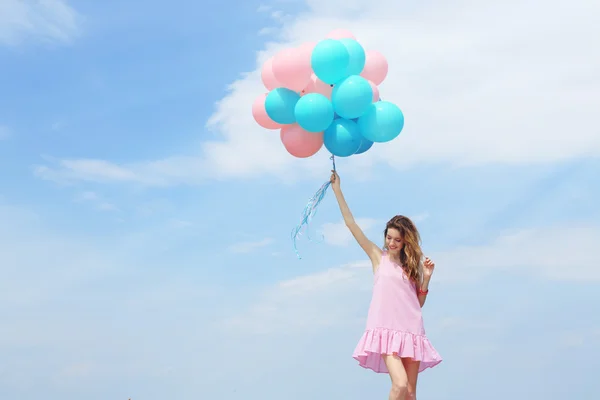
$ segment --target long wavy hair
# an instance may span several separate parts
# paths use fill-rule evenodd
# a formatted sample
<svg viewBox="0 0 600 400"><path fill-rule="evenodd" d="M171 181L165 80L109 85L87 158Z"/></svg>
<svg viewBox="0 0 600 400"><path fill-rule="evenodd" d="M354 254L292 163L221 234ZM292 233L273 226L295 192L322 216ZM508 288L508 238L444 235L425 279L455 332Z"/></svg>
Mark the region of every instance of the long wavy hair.
<svg viewBox="0 0 600 400"><path fill-rule="evenodd" d="M384 233L384 249L387 249L387 241L385 241L389 229L395 229L399 232L404 244L400 252L400 263L410 280L416 283L421 281L422 277L422 273L421 262L423 255L421 247L421 238L415 224L407 216L397 215L388 221Z"/></svg>

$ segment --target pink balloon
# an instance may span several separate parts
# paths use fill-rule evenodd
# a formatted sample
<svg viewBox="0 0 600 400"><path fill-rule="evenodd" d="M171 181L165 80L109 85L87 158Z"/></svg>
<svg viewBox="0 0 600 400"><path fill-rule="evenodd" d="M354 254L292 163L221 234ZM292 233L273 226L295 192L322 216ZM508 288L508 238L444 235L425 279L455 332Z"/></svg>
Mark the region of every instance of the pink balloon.
<svg viewBox="0 0 600 400"><path fill-rule="evenodd" d="M323 132L315 133L309 132L300 127L297 123L284 126L281 130L280 135L281 140L286 150L293 156L299 158L307 158L317 153L323 145Z"/></svg>
<svg viewBox="0 0 600 400"><path fill-rule="evenodd" d="M298 47L298 50L302 53L303 53L302 57L306 57L310 60L314 47L317 45L317 42L306 42L304 43Z"/></svg>
<svg viewBox="0 0 600 400"><path fill-rule="evenodd" d="M275 122L269 117L266 111L265 106L265 100L268 94L269 93L265 93L265 94L258 96L255 100L252 106L252 114L256 122L262 127L268 129L280 129L283 125Z"/></svg>
<svg viewBox="0 0 600 400"><path fill-rule="evenodd" d="M272 65L274 57L271 57L264 63L261 72L261 78L264 85L269 91L282 86L277 80L273 74Z"/></svg>
<svg viewBox="0 0 600 400"><path fill-rule="evenodd" d="M356 40L356 38L351 31L344 29L336 29L332 31L325 37L331 39L335 39L337 40L347 38Z"/></svg>
<svg viewBox="0 0 600 400"><path fill-rule="evenodd" d="M373 97L372 102L377 102L379 99L380 94L379 91L378 86L373 83L372 81L368 81L372 89L373 93Z"/></svg>
<svg viewBox="0 0 600 400"><path fill-rule="evenodd" d="M376 85L380 85L384 80L387 75L388 71L388 63L385 57L381 53L377 51L370 50L366 52L366 59L364 68L360 75L366 79L372 81Z"/></svg>
<svg viewBox="0 0 600 400"><path fill-rule="evenodd" d="M310 79L312 71L310 52L307 48L288 48L279 52L273 59L273 72L275 79L283 85L283 87L299 92L305 88Z"/></svg>
<svg viewBox="0 0 600 400"><path fill-rule="evenodd" d="M323 95L327 97L327 98L331 100L332 93L333 87L330 85L322 81L314 74L312 74L311 78L308 84L304 90L302 94L314 93L318 93Z"/></svg>

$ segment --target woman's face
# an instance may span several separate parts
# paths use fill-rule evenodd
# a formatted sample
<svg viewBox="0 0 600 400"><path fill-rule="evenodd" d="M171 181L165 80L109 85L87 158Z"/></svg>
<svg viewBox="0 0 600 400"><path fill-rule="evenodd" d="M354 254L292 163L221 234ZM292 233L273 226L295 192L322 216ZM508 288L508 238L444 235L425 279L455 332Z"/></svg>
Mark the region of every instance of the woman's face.
<svg viewBox="0 0 600 400"><path fill-rule="evenodd" d="M388 251L395 254L399 253L402 248L404 244L403 240L400 233L397 229L393 228L388 228L387 233L385 240L387 247Z"/></svg>

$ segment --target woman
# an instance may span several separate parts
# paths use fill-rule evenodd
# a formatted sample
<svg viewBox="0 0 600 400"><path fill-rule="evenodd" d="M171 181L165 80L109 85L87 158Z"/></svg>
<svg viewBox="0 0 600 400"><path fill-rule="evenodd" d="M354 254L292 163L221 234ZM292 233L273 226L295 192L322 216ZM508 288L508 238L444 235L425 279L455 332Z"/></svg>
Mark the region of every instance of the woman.
<svg viewBox="0 0 600 400"><path fill-rule="evenodd" d="M383 250L367 238L355 221L344 198L340 186L340 179L336 172L332 171L331 184L346 225L371 261L374 275L373 293L366 325L366 329L353 354L359 365L379 373L388 373L392 382L389 400L416 400L417 373L441 363L442 359L426 337L421 311L428 294L428 287L435 265L429 258L424 258L420 246L420 236L414 224L409 218L402 216L395 216L387 223L384 233L384 246Z"/></svg>

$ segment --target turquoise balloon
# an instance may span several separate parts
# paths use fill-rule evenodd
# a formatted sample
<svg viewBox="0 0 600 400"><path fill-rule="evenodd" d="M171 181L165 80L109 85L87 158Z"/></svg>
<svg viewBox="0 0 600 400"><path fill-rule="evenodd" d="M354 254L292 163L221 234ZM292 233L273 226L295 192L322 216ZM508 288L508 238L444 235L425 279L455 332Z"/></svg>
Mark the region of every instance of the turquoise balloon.
<svg viewBox="0 0 600 400"><path fill-rule="evenodd" d="M362 140L361 144L358 150L354 153L355 155L364 153L370 149L373 145L375 143L363 137Z"/></svg>
<svg viewBox="0 0 600 400"><path fill-rule="evenodd" d="M282 124L290 124L296 122L295 109L296 104L300 98L299 94L287 88L276 88L269 92L265 100L265 109L268 116L277 123Z"/></svg>
<svg viewBox="0 0 600 400"><path fill-rule="evenodd" d="M344 38L339 40L346 48L349 54L349 60L348 67L347 71L348 75L359 75L362 71L365 65L366 60L366 56L364 48L357 41L353 39L348 38Z"/></svg>
<svg viewBox="0 0 600 400"><path fill-rule="evenodd" d="M326 39L316 44L311 55L311 66L316 76L322 81L328 84L335 84L348 76L348 68L350 60L350 56L346 47L343 43L338 40L332 39Z"/></svg>
<svg viewBox="0 0 600 400"><path fill-rule="evenodd" d="M357 75L352 75L335 85L332 92L332 102L335 112L341 117L348 119L358 118L363 115L372 103L373 93L372 87L366 79Z"/></svg>
<svg viewBox="0 0 600 400"><path fill-rule="evenodd" d="M387 142L396 138L401 132L404 126L404 116L401 110L393 103L385 101L378 101L370 105L365 113L358 119L357 124L363 137L373 142Z"/></svg>
<svg viewBox="0 0 600 400"><path fill-rule="evenodd" d="M310 93L300 97L293 112L296 114L296 122L305 130L311 132L323 132L330 125L333 120L333 106L328 98L318 93Z"/></svg>
<svg viewBox="0 0 600 400"><path fill-rule="evenodd" d="M324 144L328 151L335 156L342 157L347 157L353 155L360 148L362 141L361 133L357 124L349 120L343 118L339 118L334 120L330 126L325 131L323 136Z"/></svg>

